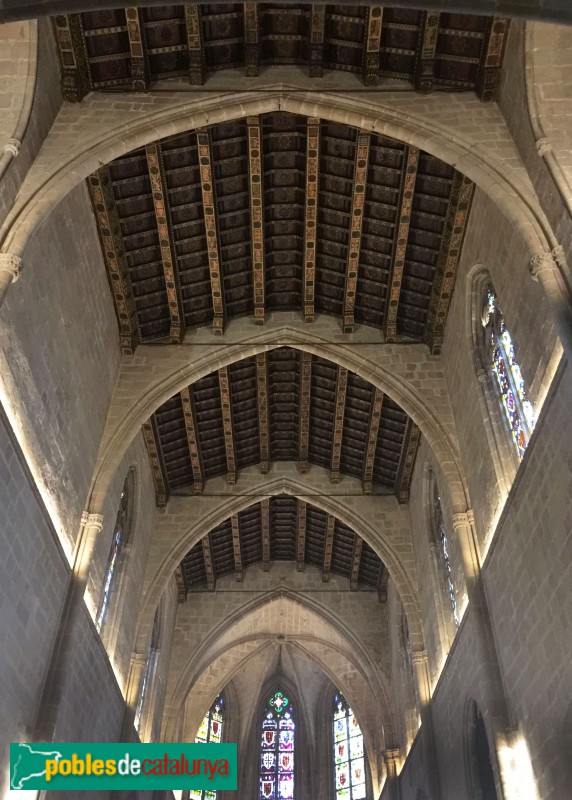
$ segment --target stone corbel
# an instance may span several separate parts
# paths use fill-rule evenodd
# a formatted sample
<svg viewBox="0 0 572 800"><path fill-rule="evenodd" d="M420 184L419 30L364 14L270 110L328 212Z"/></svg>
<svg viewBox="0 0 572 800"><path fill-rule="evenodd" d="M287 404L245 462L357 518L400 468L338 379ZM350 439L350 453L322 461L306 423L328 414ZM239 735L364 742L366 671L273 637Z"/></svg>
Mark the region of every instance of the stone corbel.
<svg viewBox="0 0 572 800"><path fill-rule="evenodd" d="M18 156L20 147L21 147L21 143L18 139L14 138L10 138L5 144L3 149L5 153L9 153L12 157L12 158L16 158Z"/></svg>
<svg viewBox="0 0 572 800"><path fill-rule="evenodd" d="M566 259L564 250L562 246L558 245L550 251L538 254L531 258L529 264L529 269L533 280L538 281L540 273L547 271L560 273L561 269L566 268Z"/></svg>
<svg viewBox="0 0 572 800"><path fill-rule="evenodd" d="M552 152L552 147L547 137L542 137L535 142L537 151L540 157L543 157L548 154Z"/></svg>

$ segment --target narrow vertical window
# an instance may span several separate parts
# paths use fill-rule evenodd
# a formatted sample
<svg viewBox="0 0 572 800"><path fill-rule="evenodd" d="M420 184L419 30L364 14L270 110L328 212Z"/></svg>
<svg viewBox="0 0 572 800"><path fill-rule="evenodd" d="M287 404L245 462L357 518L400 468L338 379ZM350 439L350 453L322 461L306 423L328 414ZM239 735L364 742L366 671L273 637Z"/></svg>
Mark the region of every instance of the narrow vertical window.
<svg viewBox="0 0 572 800"><path fill-rule="evenodd" d="M440 497L438 490L436 481L434 481L434 501L435 529L437 541L440 551L440 555L445 581L446 590L450 603L453 617L455 625L459 626L459 620L455 589L451 564L449 543L443 516Z"/></svg>
<svg viewBox="0 0 572 800"><path fill-rule="evenodd" d="M203 744L214 743L218 744L222 741L222 737L224 721L224 698L219 694L203 719L200 727L194 742ZM189 800L216 800L217 791L209 790L191 790L189 796Z"/></svg>
<svg viewBox="0 0 572 800"><path fill-rule="evenodd" d="M366 784L363 737L360 727L354 714L342 694L339 692L334 695L333 722L335 785L335 800L361 800L366 797Z"/></svg>
<svg viewBox="0 0 572 800"><path fill-rule="evenodd" d="M294 800L294 762L295 724L293 710L288 698L281 692L277 690L267 701L262 721L260 767L259 800Z"/></svg>
<svg viewBox="0 0 572 800"><path fill-rule="evenodd" d="M490 286L486 289L481 318L485 339L486 357L501 400L504 414L518 459L522 459L535 424L535 415L533 407L527 398L526 388L516 356L513 341L507 328L494 290Z"/></svg>
<svg viewBox="0 0 572 800"><path fill-rule="evenodd" d="M109 611L109 606L117 575L123 548L126 542L129 530L132 486L132 472L130 472L125 481L120 499L120 503L115 525L112 543L106 567L104 582L99 606L96 618L96 629L101 632Z"/></svg>

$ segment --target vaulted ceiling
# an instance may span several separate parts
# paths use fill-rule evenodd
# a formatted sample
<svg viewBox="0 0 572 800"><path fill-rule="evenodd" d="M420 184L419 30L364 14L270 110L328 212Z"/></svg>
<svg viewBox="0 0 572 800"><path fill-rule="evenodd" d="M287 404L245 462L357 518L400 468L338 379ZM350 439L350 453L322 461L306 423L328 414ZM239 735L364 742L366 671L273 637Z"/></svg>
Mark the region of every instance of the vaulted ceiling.
<svg viewBox="0 0 572 800"><path fill-rule="evenodd" d="M87 91L123 89L141 91L162 80L183 78L193 84L202 84L207 76L221 69L239 69L252 78L269 66L294 65L307 69L310 77L320 78L331 70L358 73L368 86L392 79L408 82L418 90L476 90L482 99L489 100L496 96L508 23L507 19L452 13L441 13L373 5L268 4L252 2L239 4L188 4L90 11L80 14L56 17L54 23L63 71L63 85L67 100L79 100Z"/></svg>
<svg viewBox="0 0 572 800"><path fill-rule="evenodd" d="M277 111L186 133L132 152L103 167L88 180L116 306L124 352L130 353L139 342L180 342L186 330L209 324L221 334L228 319L247 315L262 324L268 311L297 310L311 323L318 312L337 316L348 333L357 322L383 330L387 342L426 342L434 352L439 352L474 186L450 166L417 148L343 125Z"/></svg>
<svg viewBox="0 0 572 800"><path fill-rule="evenodd" d="M297 571L303 571L306 564L318 567L321 571L323 581L328 582L331 574L349 578L351 590L377 589L380 601L385 601L388 573L380 559L365 541L339 520L308 503L289 496L279 496L264 500L233 516L216 527L190 550L177 573L180 599L184 600L189 591L215 588L217 579L234 572L237 581L242 581L245 568L260 563L263 570L269 570L272 561L295 561Z"/></svg>
<svg viewBox="0 0 572 800"><path fill-rule="evenodd" d="M144 426L144 433L153 464L158 504L164 505L170 493L202 493L205 480L223 475L233 485L240 470L258 464L264 474L272 461L297 461L302 474L313 464L328 469L332 483L337 483L344 474L361 478L364 493L395 493L400 502L407 501L411 473L420 435L419 430L403 410L386 395L351 371L311 354L287 347L282 347L242 360L210 374L183 390L161 406Z"/></svg>

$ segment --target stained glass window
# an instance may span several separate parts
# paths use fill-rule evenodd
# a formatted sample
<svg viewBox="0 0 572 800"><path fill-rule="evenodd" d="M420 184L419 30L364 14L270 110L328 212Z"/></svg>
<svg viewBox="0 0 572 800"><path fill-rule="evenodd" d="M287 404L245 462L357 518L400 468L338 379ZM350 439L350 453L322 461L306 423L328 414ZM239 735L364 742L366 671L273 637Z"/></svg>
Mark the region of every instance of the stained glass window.
<svg viewBox="0 0 572 800"><path fill-rule="evenodd" d="M482 315L482 323L485 335L486 354L502 403L504 413L507 421L518 458L522 459L536 421L533 407L527 398L525 385L515 353L514 344L507 328L494 291L489 286L487 290Z"/></svg>
<svg viewBox="0 0 572 800"><path fill-rule="evenodd" d="M295 724L293 710L288 698L281 692L277 691L267 701L262 721L260 767L260 779L259 800L294 800L294 762Z"/></svg>
<svg viewBox="0 0 572 800"><path fill-rule="evenodd" d="M130 472L124 485L121 495L119 510L117 515L112 543L107 563L103 588L99 607L96 617L96 629L101 632L109 610L109 604L118 570L118 566L122 550L127 537L129 521L130 493L132 476Z"/></svg>
<svg viewBox="0 0 572 800"><path fill-rule="evenodd" d="M436 482L434 482L434 497L435 527L438 544L440 548L440 553L447 592L451 606L453 618L457 627L459 624L459 619L456 599L456 595L450 557L450 551L448 539L441 506L441 502Z"/></svg>
<svg viewBox="0 0 572 800"><path fill-rule="evenodd" d="M201 744L212 743L221 744L224 720L224 698L219 694L213 704L205 716L200 727L195 739L195 743ZM208 790L191 790L189 796L189 800L216 800L216 791Z"/></svg>
<svg viewBox="0 0 572 800"><path fill-rule="evenodd" d="M357 719L342 694L339 692L334 695L333 722L335 795L336 800L361 800L366 798L366 783L363 736Z"/></svg>

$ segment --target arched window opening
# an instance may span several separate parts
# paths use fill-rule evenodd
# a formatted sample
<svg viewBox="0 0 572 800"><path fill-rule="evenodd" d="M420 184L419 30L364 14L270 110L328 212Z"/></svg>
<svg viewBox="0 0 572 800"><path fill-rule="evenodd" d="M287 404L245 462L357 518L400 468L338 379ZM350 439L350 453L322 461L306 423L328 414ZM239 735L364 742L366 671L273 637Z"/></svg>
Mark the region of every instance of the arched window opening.
<svg viewBox="0 0 572 800"><path fill-rule="evenodd" d="M474 800L498 800L490 748L484 719L476 703L472 700L469 722L469 755L471 794Z"/></svg>
<svg viewBox="0 0 572 800"><path fill-rule="evenodd" d="M293 708L288 699L283 692L277 691L269 697L264 710L261 729L261 740L259 800L294 800L294 764L295 724Z"/></svg>
<svg viewBox="0 0 572 800"><path fill-rule="evenodd" d="M221 743L222 739L224 723L224 698L220 695L218 695L203 720L195 739L195 743L207 744L210 743ZM189 800L216 800L217 792L212 790L191 790L189 796Z"/></svg>
<svg viewBox="0 0 572 800"><path fill-rule="evenodd" d="M501 401L505 419L508 425L518 460L522 459L535 425L535 415L533 407L527 397L525 385L515 353L514 345L507 327L494 290L489 284L484 291L481 320L484 336L484 343L486 363L492 374Z"/></svg>
<svg viewBox="0 0 572 800"><path fill-rule="evenodd" d="M356 717L340 691L334 695L333 708L333 728L335 780L335 800L361 800L366 797L366 783L363 736Z"/></svg>
<svg viewBox="0 0 572 800"><path fill-rule="evenodd" d="M433 502L434 524L436 543L439 548L439 556L445 583L446 592L451 606L452 614L455 625L458 626L460 621L459 619L455 588L452 569L450 553L450 547L443 515L440 496L436 480L433 480Z"/></svg>
<svg viewBox="0 0 572 800"><path fill-rule="evenodd" d="M133 485L133 472L130 470L124 483L121 495L119 508L115 524L113 538L105 572L105 577L99 606L96 618L96 627L100 634L109 613L110 601L116 582L123 550L129 536L130 531Z"/></svg>

